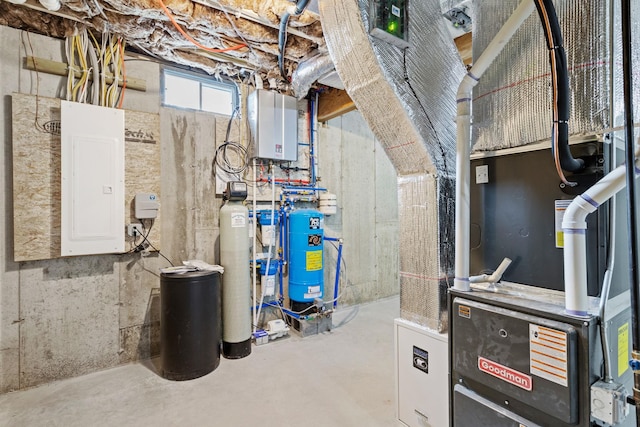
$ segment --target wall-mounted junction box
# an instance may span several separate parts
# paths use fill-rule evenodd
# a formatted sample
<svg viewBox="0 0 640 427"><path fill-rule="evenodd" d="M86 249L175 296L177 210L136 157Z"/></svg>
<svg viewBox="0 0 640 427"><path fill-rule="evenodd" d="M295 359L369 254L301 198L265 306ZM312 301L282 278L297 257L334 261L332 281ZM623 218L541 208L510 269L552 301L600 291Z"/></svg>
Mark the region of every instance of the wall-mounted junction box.
<svg viewBox="0 0 640 427"><path fill-rule="evenodd" d="M378 0L371 2L370 25L370 34L375 37L397 46L403 49L409 47L408 37L407 6L407 0Z"/></svg>
<svg viewBox="0 0 640 427"><path fill-rule="evenodd" d="M297 161L298 154L297 139L297 125L298 115L296 98L271 91L258 89L248 95L247 104L248 119L254 143L254 156L263 159L269 159L285 161Z"/></svg>
<svg viewBox="0 0 640 427"><path fill-rule="evenodd" d="M137 193L135 197L134 206L135 204L135 217L139 219L155 219L157 216L159 208L159 201L157 195L153 193Z"/></svg>

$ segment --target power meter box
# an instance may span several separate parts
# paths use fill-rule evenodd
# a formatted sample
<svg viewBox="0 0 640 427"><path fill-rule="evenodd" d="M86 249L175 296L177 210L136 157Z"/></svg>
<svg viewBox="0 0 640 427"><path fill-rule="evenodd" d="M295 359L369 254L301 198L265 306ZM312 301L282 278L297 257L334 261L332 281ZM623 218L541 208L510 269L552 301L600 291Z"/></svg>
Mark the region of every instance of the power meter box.
<svg viewBox="0 0 640 427"><path fill-rule="evenodd" d="M409 47L408 37L407 0L376 0L371 2L370 19L370 34L375 37L397 46L402 49Z"/></svg>
<svg viewBox="0 0 640 427"><path fill-rule="evenodd" d="M159 201L158 196L154 193L137 193L135 197L134 203L135 211L135 217L139 219L155 219L157 216L159 208Z"/></svg>
<svg viewBox="0 0 640 427"><path fill-rule="evenodd" d="M297 139L298 131L298 115L296 98L268 90L257 89L248 96L247 103L248 120L254 144L254 156L261 159L267 159L283 161L297 161L298 155Z"/></svg>

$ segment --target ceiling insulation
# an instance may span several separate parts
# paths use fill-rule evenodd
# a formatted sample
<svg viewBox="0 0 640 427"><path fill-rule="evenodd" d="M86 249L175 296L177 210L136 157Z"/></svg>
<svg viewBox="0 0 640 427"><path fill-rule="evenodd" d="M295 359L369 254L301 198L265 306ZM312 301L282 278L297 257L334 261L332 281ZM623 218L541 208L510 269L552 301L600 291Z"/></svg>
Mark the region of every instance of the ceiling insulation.
<svg viewBox="0 0 640 427"><path fill-rule="evenodd" d="M289 82L281 77L277 67L278 49L278 30L281 15L295 6L295 2L283 0L164 0L167 7L179 25L200 44L215 49L227 48L240 44L247 44L240 49L223 52L210 53L196 46L179 33L162 10L159 0L62 0L62 6L58 12L48 11L35 0L19 5L0 0L0 24L61 38L72 34L75 27L86 26L95 33L108 32L123 36L130 48L166 61L203 70L210 74L235 77L244 71L256 72L265 80L281 89L287 89ZM285 55L285 68L289 77L297 67L298 63L326 51L322 30L318 15L312 10L290 20Z"/></svg>

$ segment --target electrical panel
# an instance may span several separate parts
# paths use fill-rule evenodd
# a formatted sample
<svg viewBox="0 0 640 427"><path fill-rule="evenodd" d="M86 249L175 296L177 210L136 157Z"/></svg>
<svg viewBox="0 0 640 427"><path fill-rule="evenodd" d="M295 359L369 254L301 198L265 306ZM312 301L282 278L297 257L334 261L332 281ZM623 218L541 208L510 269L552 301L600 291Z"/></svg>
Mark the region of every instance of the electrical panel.
<svg viewBox="0 0 640 427"><path fill-rule="evenodd" d="M297 161L298 155L297 139L298 129L298 114L296 98L271 91L257 89L248 96L247 103L248 118L254 144L254 156L258 158L285 161Z"/></svg>
<svg viewBox="0 0 640 427"><path fill-rule="evenodd" d="M124 129L124 111L115 109L86 104L61 101L61 200L62 204L61 221L61 256L124 252Z"/></svg>
<svg viewBox="0 0 640 427"><path fill-rule="evenodd" d="M397 46L403 49L409 47L408 38L407 5L407 0L376 0L371 3L370 30L370 34L375 37Z"/></svg>

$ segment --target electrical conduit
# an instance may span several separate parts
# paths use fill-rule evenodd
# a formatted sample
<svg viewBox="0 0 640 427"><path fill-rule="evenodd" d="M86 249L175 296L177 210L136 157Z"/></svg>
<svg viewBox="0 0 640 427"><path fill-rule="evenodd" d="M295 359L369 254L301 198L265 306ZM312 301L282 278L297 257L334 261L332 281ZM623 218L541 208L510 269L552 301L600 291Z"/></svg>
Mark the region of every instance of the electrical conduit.
<svg viewBox="0 0 640 427"><path fill-rule="evenodd" d="M534 2L530 0L523 0L477 60L471 69L464 77L459 87L457 95L457 144L456 167L456 197L455 272L454 289L461 291L470 291L469 272L470 232L470 178L471 104L473 88L488 68L517 30L533 11L535 7Z"/></svg>
<svg viewBox="0 0 640 427"><path fill-rule="evenodd" d="M625 140L625 152L627 172L626 176L627 194L627 223L629 235L629 282L631 301L632 357L629 364L633 372L633 397L636 415L636 425L640 427L640 326L638 317L640 313L640 280L638 276L638 227L637 223L635 175L637 171L637 165L632 165L633 148L634 126L633 91L632 46L631 0L621 0L621 17L623 76ZM635 172L633 167L636 166Z"/></svg>
<svg viewBox="0 0 640 427"><path fill-rule="evenodd" d="M284 68L284 55L287 36L287 28L289 20L291 16L298 16L302 14L310 0L298 0L292 12L287 11L282 15L280 23L278 41L279 50L278 59L278 65L282 76L286 78L286 74Z"/></svg>

